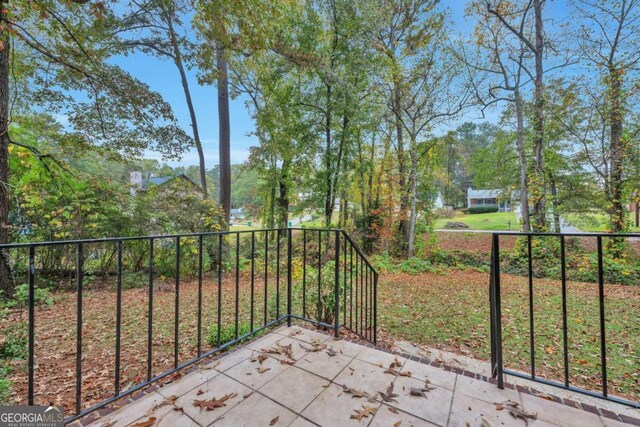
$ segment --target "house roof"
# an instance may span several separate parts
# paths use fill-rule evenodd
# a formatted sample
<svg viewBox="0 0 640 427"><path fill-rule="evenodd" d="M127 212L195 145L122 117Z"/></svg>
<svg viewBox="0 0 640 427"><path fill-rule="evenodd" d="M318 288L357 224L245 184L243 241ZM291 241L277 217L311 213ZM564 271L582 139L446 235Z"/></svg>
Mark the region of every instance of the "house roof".
<svg viewBox="0 0 640 427"><path fill-rule="evenodd" d="M150 185L159 186L163 185L172 180L178 178L186 180L195 186L199 188L201 187L183 173L178 175L174 176L173 175L149 178L143 183L143 187L145 190L149 188Z"/></svg>
<svg viewBox="0 0 640 427"><path fill-rule="evenodd" d="M477 199L494 198L498 198L504 191L500 189L491 189L475 190L469 187L467 195L469 199Z"/></svg>

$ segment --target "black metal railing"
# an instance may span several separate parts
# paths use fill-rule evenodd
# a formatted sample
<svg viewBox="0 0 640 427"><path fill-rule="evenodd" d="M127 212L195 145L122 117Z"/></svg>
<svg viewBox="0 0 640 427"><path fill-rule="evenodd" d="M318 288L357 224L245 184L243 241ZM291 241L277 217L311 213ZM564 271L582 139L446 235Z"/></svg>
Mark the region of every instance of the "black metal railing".
<svg viewBox="0 0 640 427"><path fill-rule="evenodd" d="M640 403L612 396L610 389L607 337L607 320L605 316L605 267L603 261L605 250L603 244L603 238L620 243L629 238L640 239L640 234L582 233L522 233L521 232L492 232L492 252L489 295L490 299L491 359L492 377L496 378L499 388L504 388L504 378L505 374L549 385L630 406L640 408ZM568 239L595 240L595 277L597 289L597 312L592 314L597 317L597 338L599 345L596 365L599 365L599 385L589 385L585 388L572 383L570 357L572 348L568 345L571 332L567 319L571 316L571 309L568 305L567 243ZM535 291L534 254L533 247L536 239L554 243L558 249L557 262L559 268L561 325L558 331L562 336L561 353L562 357L561 370L562 378L550 378L548 372L543 376L537 370L536 340L541 338L536 329ZM526 304L528 308L526 315L526 326L529 343L529 359L520 365L528 365L528 370L519 369L515 370L505 368L503 347L506 341L503 337L503 298L504 294L501 290L501 270L504 266L501 257L501 236L520 240L521 249L526 259L525 270L526 278ZM574 335L573 339L582 344L592 337L586 336L582 337ZM517 350L511 347L507 349L512 356ZM511 325L508 332L514 332L515 326ZM510 318L514 318L514 313L509 313ZM551 347L550 352L556 351Z"/></svg>
<svg viewBox="0 0 640 427"><path fill-rule="evenodd" d="M279 324L299 320L332 329L337 337L341 326L371 342L376 343L378 274L354 241L343 230L287 228L272 229L25 243L0 245L0 250L9 254L17 281L23 275L28 285L28 331L26 404L50 404L39 400L36 392L39 350L37 331L39 308L36 304L37 283L56 277L58 285L69 287L75 296L75 346L67 353L75 353L75 401L72 408L74 413L66 422L80 418L206 357L224 350ZM84 352L93 347L91 332L84 325L94 314L85 304L83 297L95 287L96 278L105 278L115 285L115 310L112 393L88 404L83 400L86 375L106 367L85 363ZM138 319L133 322L140 330L127 331L127 337L146 333L146 347L143 374L123 376L123 304L128 304L129 275L134 279L133 289L146 291L146 325ZM197 288L196 307L184 307L181 286L192 286L195 280ZM172 331L157 338L155 329L169 310L173 310ZM181 327L181 313L194 308L196 329ZM173 291L173 302L161 307L153 299ZM157 354L162 349L158 342L172 341L172 354ZM209 331L208 341L203 339L203 329ZM216 300L207 307L204 300Z"/></svg>

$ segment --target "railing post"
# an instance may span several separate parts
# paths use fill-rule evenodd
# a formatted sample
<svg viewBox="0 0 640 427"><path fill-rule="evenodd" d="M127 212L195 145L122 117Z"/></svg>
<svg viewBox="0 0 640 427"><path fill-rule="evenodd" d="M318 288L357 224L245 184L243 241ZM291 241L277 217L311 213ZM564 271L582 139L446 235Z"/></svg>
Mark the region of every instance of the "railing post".
<svg viewBox="0 0 640 427"><path fill-rule="evenodd" d="M292 307L292 231L289 227L287 230L287 324L290 328L292 321L291 323Z"/></svg>
<svg viewBox="0 0 640 427"><path fill-rule="evenodd" d="M494 266L495 250L492 243L490 266L489 300L490 304L490 309L489 313L490 317L490 349L491 377L496 378L496 341L495 332L496 328L495 315L495 306L494 285L495 277Z"/></svg>
<svg viewBox="0 0 640 427"><path fill-rule="evenodd" d="M35 293L35 246L29 246L29 269L28 274L29 296L29 311L28 316L29 320L28 329L28 405L34 405L34 388L35 366Z"/></svg>
<svg viewBox="0 0 640 427"><path fill-rule="evenodd" d="M339 328L340 324L339 321L340 309L339 305L340 299L340 291L339 286L340 276L339 278L340 270L339 264L340 260L340 233L337 229L335 232L335 262L334 285L334 335L337 339L339 336Z"/></svg>
<svg viewBox="0 0 640 427"><path fill-rule="evenodd" d="M499 234L494 232L492 246L493 258L493 295L494 317L494 326L495 339L494 343L495 347L495 366L498 385L500 389L504 389L503 361L502 354L502 349L503 345L502 340L501 309L500 280L500 266L499 243Z"/></svg>
<svg viewBox="0 0 640 427"><path fill-rule="evenodd" d="M377 271L374 271L373 298L373 306L374 310L373 319L373 341L374 345L377 345L377 291L378 279L378 275Z"/></svg>

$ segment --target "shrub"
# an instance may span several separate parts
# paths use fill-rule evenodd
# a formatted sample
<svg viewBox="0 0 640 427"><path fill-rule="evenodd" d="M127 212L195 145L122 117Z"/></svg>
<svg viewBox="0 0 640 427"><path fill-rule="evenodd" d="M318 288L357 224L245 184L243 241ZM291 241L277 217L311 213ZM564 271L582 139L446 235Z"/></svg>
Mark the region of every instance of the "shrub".
<svg viewBox="0 0 640 427"><path fill-rule="evenodd" d="M9 367L0 365L0 405L7 405L10 403L8 400L11 393L11 381L7 378L10 373Z"/></svg>
<svg viewBox="0 0 640 427"><path fill-rule="evenodd" d="M498 206L481 206L477 207L471 207L467 210L469 214L481 214L498 212L499 210Z"/></svg>
<svg viewBox="0 0 640 427"><path fill-rule="evenodd" d="M27 322L21 322L5 328L3 340L0 343L0 358L6 359L8 360L21 359L25 360L28 355L28 339Z"/></svg>
<svg viewBox="0 0 640 427"><path fill-rule="evenodd" d="M208 344L213 348L215 348L235 340L235 324L229 324L221 326L220 335L220 342L218 342L218 328L216 323L209 328L209 334L207 340ZM251 333L251 327L249 323L245 322L239 322L238 327L238 337ZM239 341L238 344L253 338L252 336ZM261 335L265 331L261 331L253 335L256 336Z"/></svg>
<svg viewBox="0 0 640 427"><path fill-rule="evenodd" d="M6 303L5 305L9 307L13 307L17 306L22 307L27 306L29 302L29 284L21 284L15 288L13 300ZM34 301L35 305L43 305L50 306L54 304L54 299L49 289L47 288L38 288L37 285L34 289Z"/></svg>
<svg viewBox="0 0 640 427"><path fill-rule="evenodd" d="M402 261L398 266L398 270L405 273L414 274L418 274L428 272L433 272L435 271L431 265L430 261L428 260L416 257L415 257Z"/></svg>

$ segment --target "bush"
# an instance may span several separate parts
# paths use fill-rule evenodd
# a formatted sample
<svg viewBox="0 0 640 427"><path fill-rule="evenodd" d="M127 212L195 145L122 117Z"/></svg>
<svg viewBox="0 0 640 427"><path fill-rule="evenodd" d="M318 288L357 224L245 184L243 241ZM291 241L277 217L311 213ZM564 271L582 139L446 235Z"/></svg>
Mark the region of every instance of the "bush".
<svg viewBox="0 0 640 427"><path fill-rule="evenodd" d="M468 213L471 214L481 214L498 212L499 210L498 206L481 206L479 207L471 207L467 209Z"/></svg>
<svg viewBox="0 0 640 427"><path fill-rule="evenodd" d="M220 331L220 342L218 342L218 328L216 323L209 328L209 334L207 340L208 344L213 348L219 347L234 340L235 338L235 324L231 324L223 325ZM238 327L238 338L251 332L250 324L245 322L239 322ZM239 341L238 344L253 338L255 336L261 335L265 331L261 331L252 336Z"/></svg>
<svg viewBox="0 0 640 427"><path fill-rule="evenodd" d="M5 328L3 338L0 342L0 358L10 360L19 359L26 360L28 355L28 339L27 322L21 322Z"/></svg>
<svg viewBox="0 0 640 427"><path fill-rule="evenodd" d="M29 301L29 284L21 284L15 288L14 295L14 299L5 303L5 307L24 307L28 305ZM34 290L34 301L35 305L43 305L50 306L55 302L51 292L48 288L39 288L35 285Z"/></svg>
<svg viewBox="0 0 640 427"><path fill-rule="evenodd" d="M423 259L416 257L415 257L402 261L398 266L398 270L405 273L414 274L418 274L427 272L431 273L435 271L431 264L429 260Z"/></svg>
<svg viewBox="0 0 640 427"><path fill-rule="evenodd" d="M9 376L10 372L9 368L5 366L0 365L0 405L7 405L10 403L8 400L11 393L11 381L7 377Z"/></svg>

